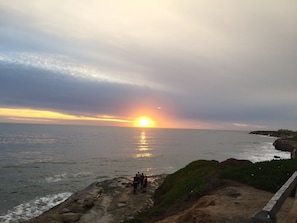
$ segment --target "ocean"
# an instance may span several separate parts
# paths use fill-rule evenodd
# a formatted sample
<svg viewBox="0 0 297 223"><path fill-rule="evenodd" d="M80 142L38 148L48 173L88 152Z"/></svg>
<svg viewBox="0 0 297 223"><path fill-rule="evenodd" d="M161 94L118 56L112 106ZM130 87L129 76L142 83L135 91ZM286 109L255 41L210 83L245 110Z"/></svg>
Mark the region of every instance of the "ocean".
<svg viewBox="0 0 297 223"><path fill-rule="evenodd" d="M255 162L270 160L277 156L283 159L291 158L289 153L275 150L272 144L276 138L266 136L252 135L244 131L201 130L189 129L166 129L81 126L22 124L6 124L2 123L0 129L0 222L14 223L23 221L38 215L66 199L74 192L83 188L96 181L101 181L121 176L132 177L138 171L147 175L169 174L183 167L192 161L202 159L222 161L229 158L246 159Z"/></svg>

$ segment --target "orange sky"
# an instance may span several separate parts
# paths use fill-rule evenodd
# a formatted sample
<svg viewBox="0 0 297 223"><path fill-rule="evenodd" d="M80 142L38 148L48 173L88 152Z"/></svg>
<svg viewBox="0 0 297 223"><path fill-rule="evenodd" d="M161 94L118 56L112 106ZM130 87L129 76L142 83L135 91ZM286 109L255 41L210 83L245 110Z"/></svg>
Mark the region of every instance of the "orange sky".
<svg viewBox="0 0 297 223"><path fill-rule="evenodd" d="M89 116L78 116L61 113L53 111L26 109L0 108L0 122L21 123L48 124L55 124L86 125L111 126L128 127L141 127L164 128L181 128L188 129L186 128L201 129L227 129L238 128L238 126L244 126L244 128L257 129L263 129L267 126L253 126L243 123L217 123L198 121L191 121L174 119L172 115L165 114L161 107L158 107L154 110L136 109L132 112L130 117L116 117L107 115ZM149 123L145 127L141 122L141 118L147 117Z"/></svg>
<svg viewBox="0 0 297 223"><path fill-rule="evenodd" d="M130 126L133 120L116 117L105 115L95 117L85 116L78 116L70 115L52 111L41 110L25 109L0 108L0 120L5 120L13 122L26 122L41 123L64 124L88 124L99 125L105 123L108 125L116 125L123 126L121 125Z"/></svg>
<svg viewBox="0 0 297 223"><path fill-rule="evenodd" d="M51 111L42 110L24 109L0 108L0 122L24 123L47 124L62 124L85 125L111 126L130 127L142 127L165 128L185 128L208 129L220 129L220 126L209 123L201 122L195 122L195 123L187 121L175 120L171 117L166 117L166 116L160 107L157 107L155 111L149 110L145 111L144 109L135 109L132 113L131 117L116 117L105 115L95 117L85 116L77 116ZM147 126L143 126L140 122L142 117L145 117L150 120Z"/></svg>

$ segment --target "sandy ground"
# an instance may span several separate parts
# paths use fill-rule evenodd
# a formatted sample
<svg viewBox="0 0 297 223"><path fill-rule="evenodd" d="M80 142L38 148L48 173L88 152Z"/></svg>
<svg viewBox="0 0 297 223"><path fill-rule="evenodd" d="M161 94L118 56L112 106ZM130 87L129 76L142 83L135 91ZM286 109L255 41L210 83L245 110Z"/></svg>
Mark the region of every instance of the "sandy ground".
<svg viewBox="0 0 297 223"><path fill-rule="evenodd" d="M263 208L273 195L274 194L243 185L234 182L209 194L204 196L197 201L190 207L183 211L159 221L155 221L158 223L199 223L211 223L218 222L222 223L226 222L239 223L247 223L251 222L251 217L256 213ZM277 216L277 223L285 222L294 200L293 198L288 198L283 205Z"/></svg>

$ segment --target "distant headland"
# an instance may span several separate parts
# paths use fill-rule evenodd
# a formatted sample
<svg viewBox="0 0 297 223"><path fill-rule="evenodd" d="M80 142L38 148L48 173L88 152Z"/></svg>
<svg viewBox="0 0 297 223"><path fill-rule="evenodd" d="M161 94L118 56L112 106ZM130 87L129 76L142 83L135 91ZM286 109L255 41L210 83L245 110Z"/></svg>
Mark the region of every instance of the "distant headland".
<svg viewBox="0 0 297 223"><path fill-rule="evenodd" d="M269 136L281 138L285 138L297 136L297 131L295 131L284 129L280 129L275 131L267 130L269 131L265 130L255 131L250 132L250 134L266 135Z"/></svg>
<svg viewBox="0 0 297 223"><path fill-rule="evenodd" d="M254 131L250 132L250 134L265 135L279 138L275 140L273 144L276 149L282 151L286 151L291 152L291 158L296 159L297 157L297 131L295 131L284 129L280 129L276 131Z"/></svg>

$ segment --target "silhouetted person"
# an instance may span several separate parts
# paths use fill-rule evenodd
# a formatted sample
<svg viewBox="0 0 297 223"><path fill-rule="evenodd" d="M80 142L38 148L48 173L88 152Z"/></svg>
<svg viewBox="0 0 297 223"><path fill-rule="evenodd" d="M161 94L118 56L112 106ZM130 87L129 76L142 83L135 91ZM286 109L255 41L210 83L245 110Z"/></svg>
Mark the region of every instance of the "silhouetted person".
<svg viewBox="0 0 297 223"><path fill-rule="evenodd" d="M133 181L133 188L134 188L133 192L136 193L138 182L138 175L136 174Z"/></svg>
<svg viewBox="0 0 297 223"><path fill-rule="evenodd" d="M141 191L146 192L147 182L148 184L147 177L145 177L143 183L142 188L144 189Z"/></svg>
<svg viewBox="0 0 297 223"><path fill-rule="evenodd" d="M143 188L144 178L145 178L143 172L140 176L139 180L141 187L142 188Z"/></svg>

